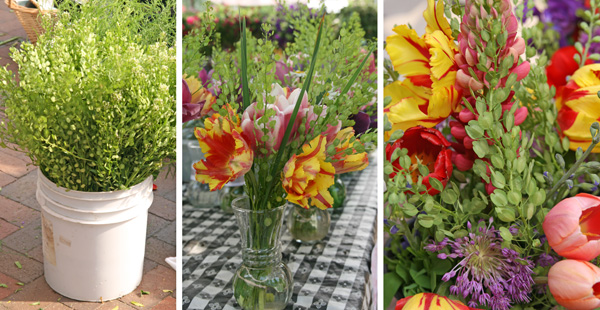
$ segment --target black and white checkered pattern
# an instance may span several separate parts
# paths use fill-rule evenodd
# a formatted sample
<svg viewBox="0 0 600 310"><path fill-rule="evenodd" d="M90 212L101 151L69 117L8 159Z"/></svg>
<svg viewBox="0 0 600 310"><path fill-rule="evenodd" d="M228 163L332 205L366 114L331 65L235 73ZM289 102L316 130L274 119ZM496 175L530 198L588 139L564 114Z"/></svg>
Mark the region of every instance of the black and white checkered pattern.
<svg viewBox="0 0 600 310"><path fill-rule="evenodd" d="M376 165L372 164L367 168L344 178L347 188L348 197L345 207L332 211L330 232L324 240L313 245L304 245L293 242L285 224L282 234L282 259L291 270L294 280L294 294L286 309L293 310L318 309L328 310L349 309L369 309L371 302L370 267L371 263L371 252L375 244L374 236L376 227L377 191ZM240 235L234 216L225 214L218 208L199 209L184 205L183 224L183 309L233 310L239 307L233 296L232 281L235 271L241 263Z"/></svg>

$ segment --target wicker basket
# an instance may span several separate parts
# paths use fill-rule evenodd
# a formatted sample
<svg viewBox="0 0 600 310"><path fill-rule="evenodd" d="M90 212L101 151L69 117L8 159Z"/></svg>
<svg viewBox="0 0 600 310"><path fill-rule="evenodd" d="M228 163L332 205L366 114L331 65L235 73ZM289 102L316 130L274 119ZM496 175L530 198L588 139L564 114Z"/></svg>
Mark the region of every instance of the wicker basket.
<svg viewBox="0 0 600 310"><path fill-rule="evenodd" d="M39 12L45 13L37 8L30 8L19 5L15 0L5 0L5 2L9 8L13 10L21 23L31 43L35 44L37 40L38 36L44 32L39 19Z"/></svg>

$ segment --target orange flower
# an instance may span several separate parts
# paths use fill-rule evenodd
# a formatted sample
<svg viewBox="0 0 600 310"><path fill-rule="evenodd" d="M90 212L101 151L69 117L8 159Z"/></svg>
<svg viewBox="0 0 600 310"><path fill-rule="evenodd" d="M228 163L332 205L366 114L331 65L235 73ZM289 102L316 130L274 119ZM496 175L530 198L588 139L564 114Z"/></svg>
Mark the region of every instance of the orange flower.
<svg viewBox="0 0 600 310"><path fill-rule="evenodd" d="M588 262L568 259L556 263L550 269L548 275L548 285L551 293L559 304L569 309L589 310L598 309L600 306L600 268Z"/></svg>
<svg viewBox="0 0 600 310"><path fill-rule="evenodd" d="M574 197L570 197L563 200L556 205L546 214L543 224L543 228L549 244L556 253L566 258L581 260L590 260L594 259L600 255L600 197L595 196L585 193L580 193Z"/></svg>
<svg viewBox="0 0 600 310"><path fill-rule="evenodd" d="M334 184L334 179L335 169L332 164L326 161L326 137L319 135L307 144L303 145L301 154L292 156L285 165L283 171L283 180L282 184L287 194L286 199L291 202L300 205L305 208L309 208L309 199L311 204L321 209L332 208L333 198L327 189Z"/></svg>
<svg viewBox="0 0 600 310"><path fill-rule="evenodd" d="M396 305L395 310L478 310L478 309L465 306L462 302L449 299L449 298L432 293L420 293L415 295L404 298L398 301Z"/></svg>
<svg viewBox="0 0 600 310"><path fill-rule="evenodd" d="M233 112L228 105L227 108L229 116L225 117L218 114L214 114L205 120L205 128L196 128L195 133L206 159L194 164L196 172L196 180L202 183L209 184L210 190L220 189L228 182L237 178L250 170L253 162L253 152L241 135L242 130L239 123L239 119Z"/></svg>
<svg viewBox="0 0 600 310"><path fill-rule="evenodd" d="M360 143L359 140L350 141L354 136L354 130L352 127L348 127L336 133L335 139L331 141L327 144L327 148L333 146L335 149L335 155L331 158L336 174L340 174L349 172L363 170L369 165L367 153L365 152L358 153L354 148L354 143ZM337 138L340 142L336 147L333 142ZM352 150L351 154L346 153L348 149Z"/></svg>

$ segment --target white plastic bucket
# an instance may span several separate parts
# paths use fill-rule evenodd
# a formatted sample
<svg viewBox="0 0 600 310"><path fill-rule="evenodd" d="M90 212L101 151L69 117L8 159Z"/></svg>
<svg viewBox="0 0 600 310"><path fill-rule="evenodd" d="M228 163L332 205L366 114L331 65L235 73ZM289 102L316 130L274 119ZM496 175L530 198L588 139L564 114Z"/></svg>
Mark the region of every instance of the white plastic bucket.
<svg viewBox="0 0 600 310"><path fill-rule="evenodd" d="M38 179L36 197L42 208L42 226L44 269L45 278L50 287L60 294L75 300L90 301L105 301L121 297L131 292L138 286L142 279L145 250L148 209L153 202L152 176L128 190L108 192L88 192L74 191L59 187L45 177L42 173L38 171Z"/></svg>

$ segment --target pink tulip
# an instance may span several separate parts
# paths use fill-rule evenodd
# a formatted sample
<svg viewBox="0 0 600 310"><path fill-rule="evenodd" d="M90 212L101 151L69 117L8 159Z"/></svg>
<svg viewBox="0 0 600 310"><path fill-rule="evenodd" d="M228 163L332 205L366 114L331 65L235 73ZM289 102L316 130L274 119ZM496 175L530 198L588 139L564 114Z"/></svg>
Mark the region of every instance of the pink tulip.
<svg viewBox="0 0 600 310"><path fill-rule="evenodd" d="M567 260L560 261L553 265L549 271L548 276L548 283L550 291L559 304L571 310L591 310L600 307L600 268L588 262L567 259Z"/></svg>
<svg viewBox="0 0 600 310"><path fill-rule="evenodd" d="M560 255L567 258L589 261L600 255L600 198L587 194L583 193L570 198L566 198L551 209L544 219L543 228L550 246Z"/></svg>
<svg viewBox="0 0 600 310"><path fill-rule="evenodd" d="M268 150L268 154L279 149L281 143L284 135L286 127L284 125L284 114L280 111L278 107L272 104L266 104L263 109L257 109L257 103L253 103L243 112L241 126L243 131L242 135L251 148L251 149L256 150L257 146L257 142ZM259 124L258 120L265 115L266 110L275 110L275 116L270 117L269 121L264 124ZM262 143L262 138L264 135L263 128L268 125L268 140ZM275 121L273 126L269 128L271 121ZM257 155L262 153L256 152Z"/></svg>

